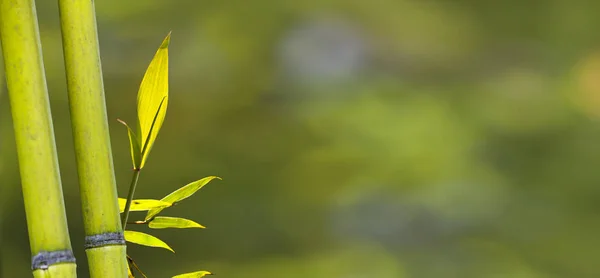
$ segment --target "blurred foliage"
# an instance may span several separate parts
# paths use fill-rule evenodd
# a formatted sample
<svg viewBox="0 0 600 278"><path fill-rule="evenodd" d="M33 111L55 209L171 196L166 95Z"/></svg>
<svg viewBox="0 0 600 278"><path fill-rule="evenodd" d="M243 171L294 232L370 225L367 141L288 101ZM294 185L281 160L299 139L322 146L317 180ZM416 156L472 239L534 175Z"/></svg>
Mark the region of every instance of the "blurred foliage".
<svg viewBox="0 0 600 278"><path fill-rule="evenodd" d="M130 253L151 278L207 268L220 277L448 277L505 277L528 278L555 277L600 277L600 270L594 265L600 249L600 220L595 216L600 206L600 123L600 38L597 34L599 3L588 1L424 1L390 0L368 1L315 0L301 1L125 1L109 0L96 2L109 119L120 197L125 197L131 169L127 133L115 118L134 119L137 89L157 40L173 29L170 51L170 111L137 190L136 199L159 197L200 176L217 175L225 179L219 185L205 188L185 208L171 207L172 214L199 221L208 229L154 232L177 250L177 254L132 247ZM37 1L46 67L70 228L82 278L86 273L82 227L56 3ZM9 109L5 94L0 95L0 169L3 206L3 277L28 277L29 253Z"/></svg>

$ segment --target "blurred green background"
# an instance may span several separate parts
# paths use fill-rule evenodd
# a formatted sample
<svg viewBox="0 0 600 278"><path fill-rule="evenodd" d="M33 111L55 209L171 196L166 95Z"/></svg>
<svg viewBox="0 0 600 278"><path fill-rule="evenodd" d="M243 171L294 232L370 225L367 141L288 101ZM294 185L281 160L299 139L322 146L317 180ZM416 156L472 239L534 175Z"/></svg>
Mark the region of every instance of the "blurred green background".
<svg viewBox="0 0 600 278"><path fill-rule="evenodd" d="M170 51L170 100L166 120L138 184L137 198L159 198L189 182L210 175L223 176L180 205L164 213L194 219L208 228L203 230L160 230L153 232L176 249L176 255L161 249L131 246L130 253L151 278L205 269L227 278L331 278L600 277L600 136L600 67L599 2L578 0L516 1L315 0L297 1L103 0L96 3L109 120L119 194L125 197L131 170L126 131L115 119L134 121L137 89L146 67L164 36L173 29ZM76 251L80 277L87 277L77 180L69 116L56 1L37 1L38 14L72 243ZM3 83L0 98L0 194L2 200L2 277L30 277L30 258L9 107Z"/></svg>

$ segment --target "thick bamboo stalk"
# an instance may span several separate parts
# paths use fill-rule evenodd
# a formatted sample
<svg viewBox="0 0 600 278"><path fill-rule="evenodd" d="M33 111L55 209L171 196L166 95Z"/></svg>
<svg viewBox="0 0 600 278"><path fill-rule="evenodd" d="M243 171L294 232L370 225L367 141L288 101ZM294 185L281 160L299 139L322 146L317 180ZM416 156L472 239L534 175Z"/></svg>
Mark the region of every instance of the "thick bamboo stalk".
<svg viewBox="0 0 600 278"><path fill-rule="evenodd" d="M89 264L91 277L127 277L126 248L120 221L116 186L107 118L103 82L101 70L94 5L92 0L59 0L60 16L71 118L76 155L86 237L86 252Z"/></svg>
<svg viewBox="0 0 600 278"><path fill-rule="evenodd" d="M76 266L71 247L68 231L53 130L44 70L35 5L33 0L0 0L0 38L2 45L9 99L12 113L24 201L32 256L33 277L76 277Z"/></svg>

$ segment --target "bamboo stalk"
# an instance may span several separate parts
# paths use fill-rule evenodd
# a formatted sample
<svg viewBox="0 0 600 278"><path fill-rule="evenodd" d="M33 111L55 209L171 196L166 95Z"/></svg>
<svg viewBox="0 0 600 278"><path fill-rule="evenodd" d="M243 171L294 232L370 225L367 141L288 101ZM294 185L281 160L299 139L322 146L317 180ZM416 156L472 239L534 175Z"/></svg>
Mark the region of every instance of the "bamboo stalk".
<svg viewBox="0 0 600 278"><path fill-rule="evenodd" d="M95 15L93 0L59 0L60 17L69 95L69 103L77 163L86 237L86 252L90 269L90 277L127 277L126 247L119 216L119 209L106 110Z"/></svg>
<svg viewBox="0 0 600 278"><path fill-rule="evenodd" d="M90 277L127 277L126 247L120 220L116 186L108 126L100 58L94 5L92 0L59 0L60 16L71 118L76 155L86 237L86 249L90 270Z"/></svg>
<svg viewBox="0 0 600 278"><path fill-rule="evenodd" d="M35 5L33 0L0 0L0 38L2 45L9 98L12 114L21 179L32 257L33 277L76 277L76 266L71 247L67 224L54 137L43 63Z"/></svg>

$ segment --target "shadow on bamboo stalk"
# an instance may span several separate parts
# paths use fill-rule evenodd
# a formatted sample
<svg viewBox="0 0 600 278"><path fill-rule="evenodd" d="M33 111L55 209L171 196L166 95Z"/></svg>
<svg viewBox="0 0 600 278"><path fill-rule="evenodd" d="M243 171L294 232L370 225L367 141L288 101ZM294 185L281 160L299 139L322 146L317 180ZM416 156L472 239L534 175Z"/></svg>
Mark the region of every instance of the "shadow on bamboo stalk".
<svg viewBox="0 0 600 278"><path fill-rule="evenodd" d="M26 215L32 256L33 277L76 277L76 266L69 237L57 158L54 134L50 110L34 1L30 0L0 0L0 37L4 59L8 92L12 114Z"/></svg>
<svg viewBox="0 0 600 278"><path fill-rule="evenodd" d="M126 245L120 221L116 186L110 141L98 43L96 22L93 1L59 0L59 6L62 36L72 128L75 147L86 239L85 246L89 265L90 277L127 277Z"/></svg>

